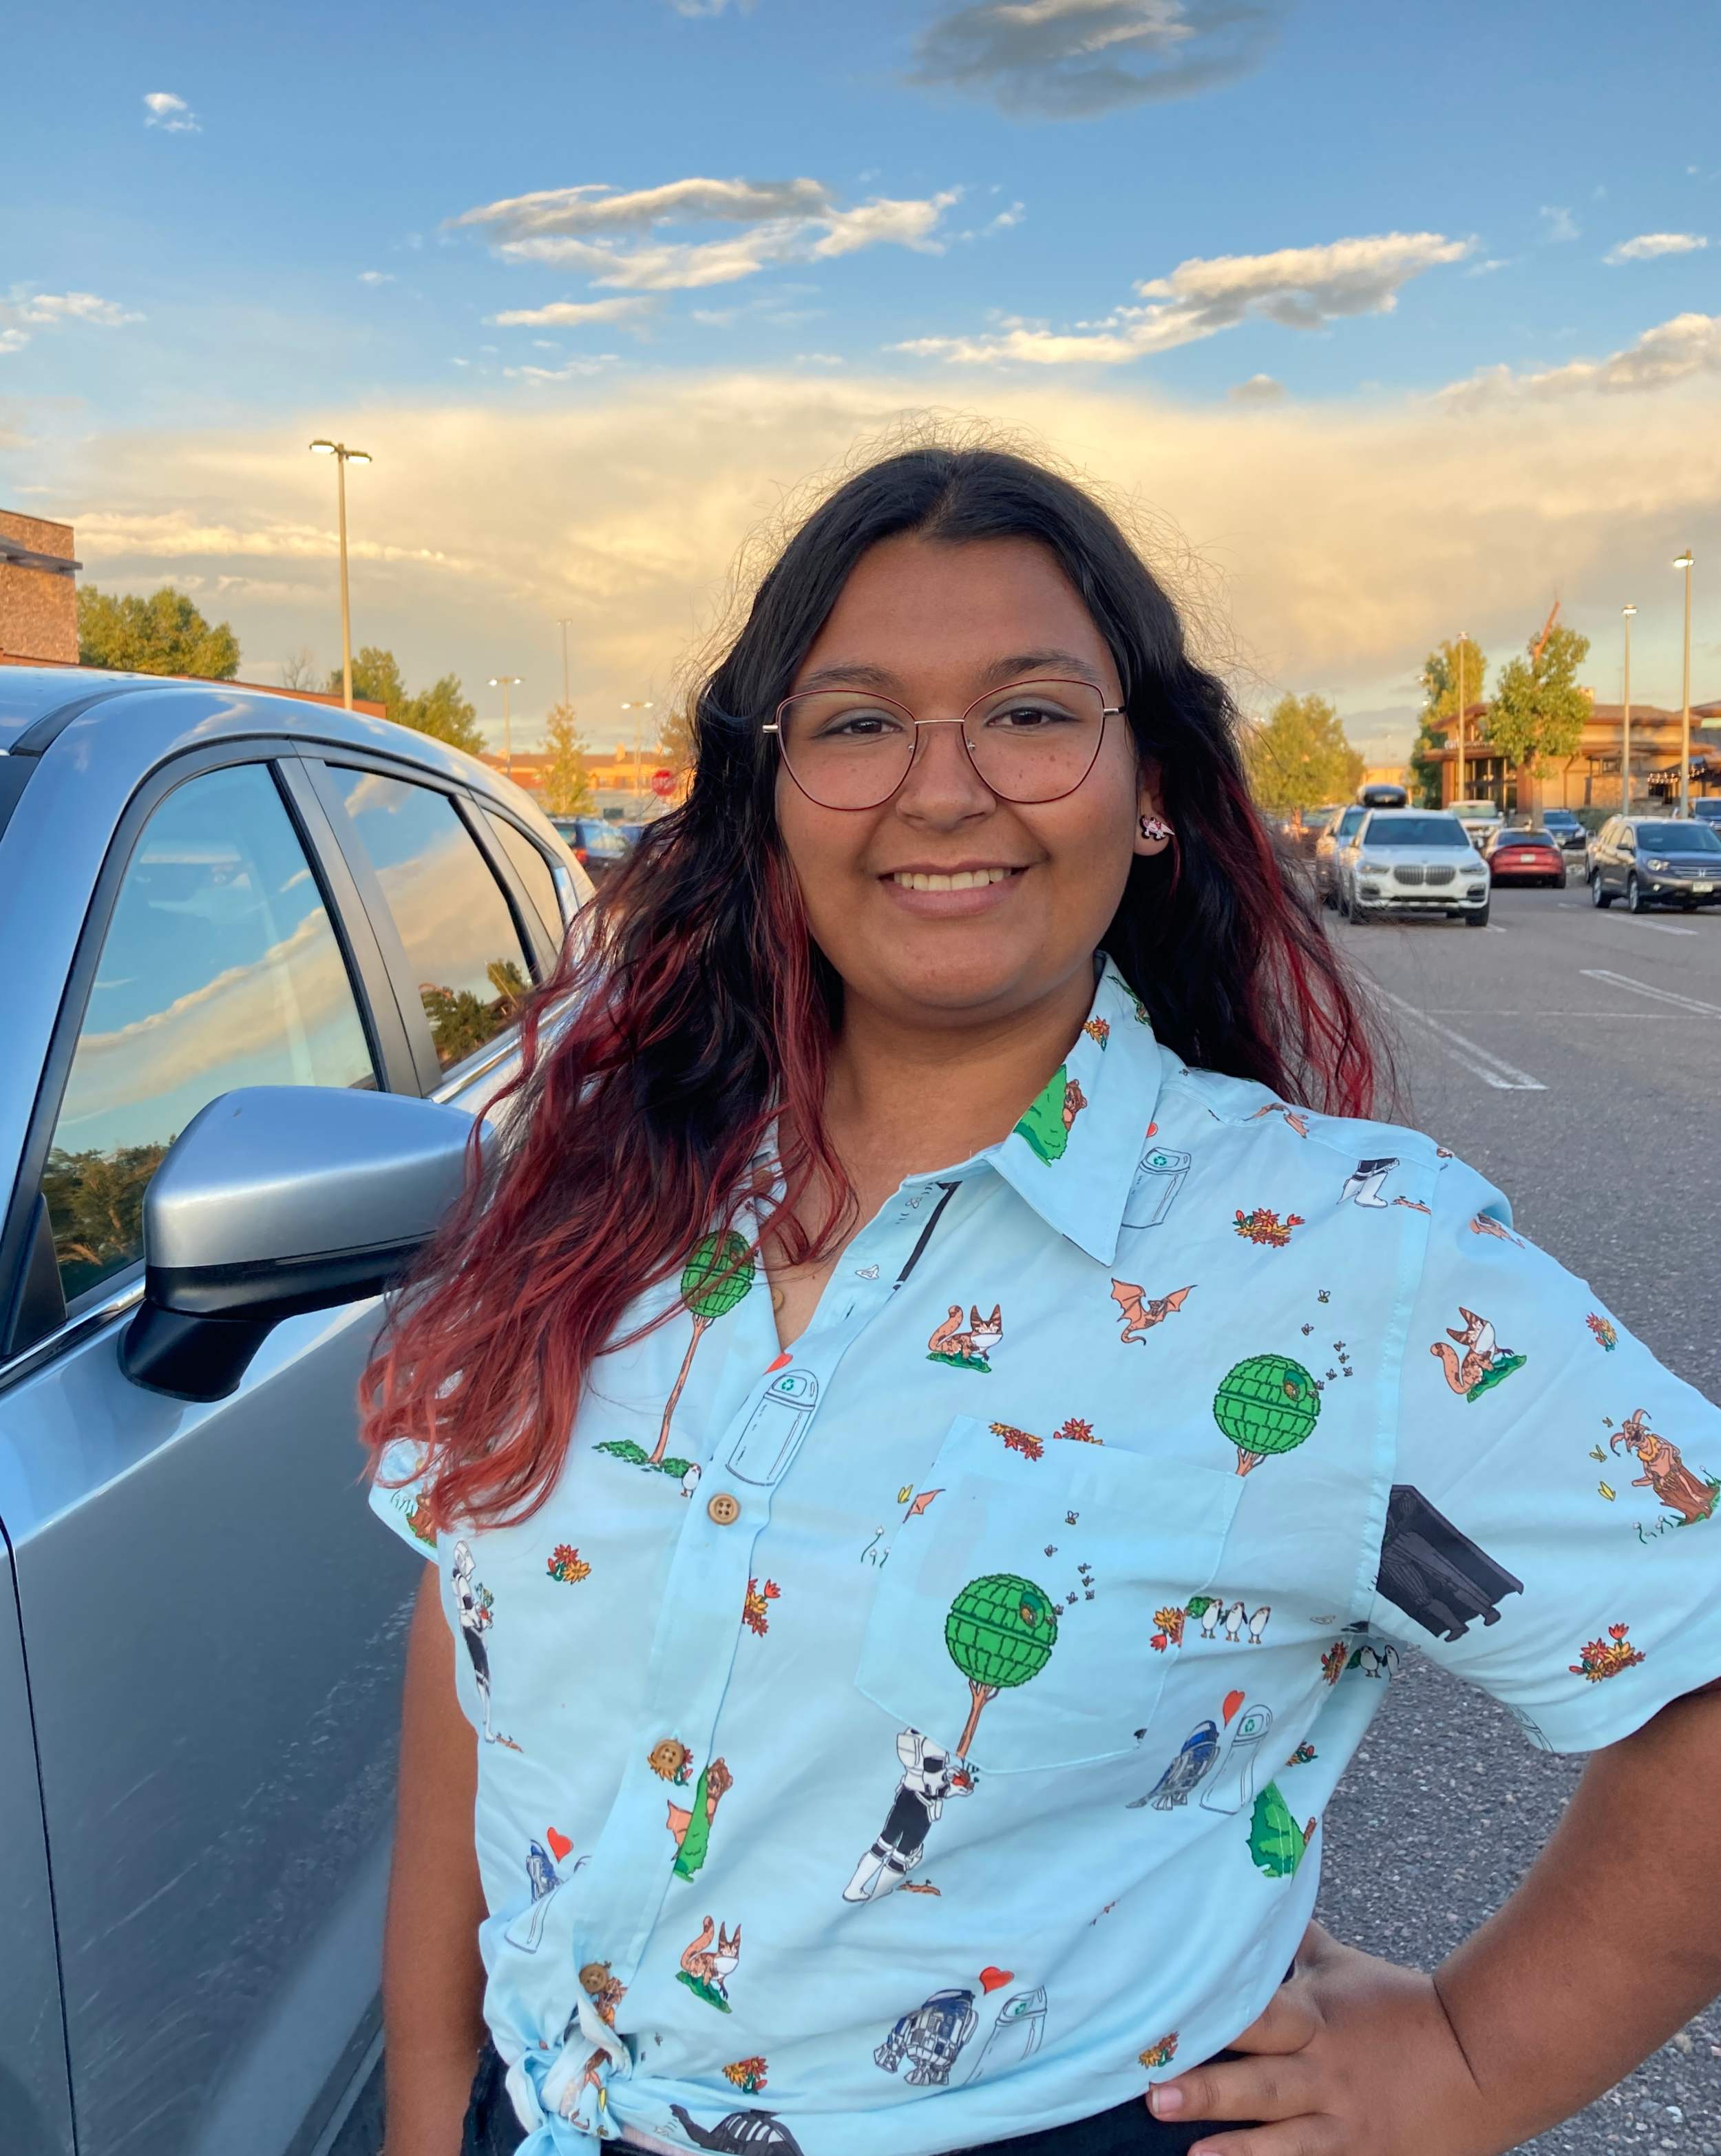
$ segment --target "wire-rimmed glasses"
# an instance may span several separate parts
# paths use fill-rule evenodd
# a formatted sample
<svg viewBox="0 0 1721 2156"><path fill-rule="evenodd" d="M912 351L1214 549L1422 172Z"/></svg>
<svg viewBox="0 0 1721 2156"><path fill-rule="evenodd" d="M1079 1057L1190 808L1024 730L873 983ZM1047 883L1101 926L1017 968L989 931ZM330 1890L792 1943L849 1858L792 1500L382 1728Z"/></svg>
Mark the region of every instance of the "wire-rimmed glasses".
<svg viewBox="0 0 1721 2156"><path fill-rule="evenodd" d="M1076 678L1037 677L985 693L955 720L922 721L894 699L858 689L832 688L794 694L784 699L762 731L776 735L791 779L809 800L829 808L857 810L880 807L900 788L914 763L923 728L955 724L971 765L984 784L1001 800L1022 804L1051 802L1073 792L1083 783L1097 759L1108 717L1121 715L1122 706L1109 706L1098 685Z"/></svg>

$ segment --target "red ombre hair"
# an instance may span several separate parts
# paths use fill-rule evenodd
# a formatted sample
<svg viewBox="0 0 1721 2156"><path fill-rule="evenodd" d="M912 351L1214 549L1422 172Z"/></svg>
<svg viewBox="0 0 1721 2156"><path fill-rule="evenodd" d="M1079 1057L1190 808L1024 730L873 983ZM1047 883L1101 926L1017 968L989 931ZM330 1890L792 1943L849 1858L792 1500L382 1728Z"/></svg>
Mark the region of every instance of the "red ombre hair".
<svg viewBox="0 0 1721 2156"><path fill-rule="evenodd" d="M1303 881L1288 872L1246 788L1227 689L1190 658L1177 610L1118 525L1085 490L1029 459L999 449L925 446L881 459L840 485L800 526L760 585L745 625L694 699L695 773L687 802L648 829L629 861L610 877L524 1015L520 1069L499 1096L501 1136L397 1304L362 1383L363 1436L375 1462L394 1440L413 1444L435 1522L512 1523L536 1511L561 1472L590 1365L674 1310L623 1329L630 1304L679 1271L689 1251L754 1193L756 1156L780 1129L785 1193L763 1224L795 1263L812 1257L842 1234L854 1200L823 1131L824 1080L842 1014L842 983L812 941L775 824L776 745L759 730L784 695L853 566L872 545L902 531L945 544L1009 536L1045 545L1083 600L1114 655L1139 754L1159 773L1160 803L1178 835L1166 855L1136 859L1104 946L1149 1011L1158 1038L1187 1062L1264 1082L1283 1097L1353 1116L1370 1111L1378 1065L1357 998ZM840 1194L810 1229L796 1211L812 1187Z"/></svg>

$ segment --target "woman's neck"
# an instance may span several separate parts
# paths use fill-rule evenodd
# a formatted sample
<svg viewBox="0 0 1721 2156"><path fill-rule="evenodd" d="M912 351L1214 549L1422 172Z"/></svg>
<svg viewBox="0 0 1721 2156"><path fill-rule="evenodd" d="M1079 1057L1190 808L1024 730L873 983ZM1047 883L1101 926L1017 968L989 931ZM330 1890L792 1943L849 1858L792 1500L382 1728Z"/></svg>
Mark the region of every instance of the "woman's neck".
<svg viewBox="0 0 1721 2156"><path fill-rule="evenodd" d="M839 1158L858 1188L894 1186L907 1175L961 1161L1006 1136L1076 1040L1093 1000L1093 977L1085 967L1035 1005L996 1019L939 1025L918 1024L850 997L830 1066L825 1106L827 1129Z"/></svg>

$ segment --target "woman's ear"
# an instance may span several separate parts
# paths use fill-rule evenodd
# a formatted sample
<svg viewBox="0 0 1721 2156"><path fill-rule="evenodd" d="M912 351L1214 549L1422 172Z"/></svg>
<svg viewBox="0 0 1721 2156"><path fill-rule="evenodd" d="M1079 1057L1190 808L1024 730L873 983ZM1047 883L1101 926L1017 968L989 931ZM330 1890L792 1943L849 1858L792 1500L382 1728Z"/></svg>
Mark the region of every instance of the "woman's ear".
<svg viewBox="0 0 1721 2156"><path fill-rule="evenodd" d="M1135 829L1133 850L1137 856L1150 857L1164 852L1175 840L1175 829L1160 811L1156 783L1145 773L1138 789Z"/></svg>

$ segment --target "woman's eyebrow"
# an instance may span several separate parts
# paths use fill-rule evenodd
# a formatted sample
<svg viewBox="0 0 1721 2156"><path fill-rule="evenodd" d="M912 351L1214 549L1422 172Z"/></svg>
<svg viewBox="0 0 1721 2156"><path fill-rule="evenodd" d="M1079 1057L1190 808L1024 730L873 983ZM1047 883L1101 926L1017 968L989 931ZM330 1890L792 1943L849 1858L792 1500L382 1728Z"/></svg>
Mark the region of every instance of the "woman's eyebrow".
<svg viewBox="0 0 1721 2156"><path fill-rule="evenodd" d="M988 665L978 676L981 690L1051 670L1067 673L1104 686L1099 670L1078 654L1057 648L1044 648L1000 658ZM829 686L861 686L900 696L904 685L889 670L860 662L843 662L817 669L800 680L796 694Z"/></svg>

